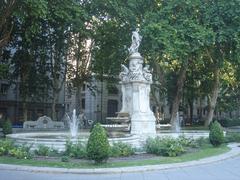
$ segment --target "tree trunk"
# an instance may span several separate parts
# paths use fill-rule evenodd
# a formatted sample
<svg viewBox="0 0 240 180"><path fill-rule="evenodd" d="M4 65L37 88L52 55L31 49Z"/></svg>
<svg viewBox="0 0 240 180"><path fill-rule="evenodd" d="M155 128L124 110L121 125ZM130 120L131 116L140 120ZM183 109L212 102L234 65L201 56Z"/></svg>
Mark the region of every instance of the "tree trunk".
<svg viewBox="0 0 240 180"><path fill-rule="evenodd" d="M76 103L75 104L76 114L80 114L80 113L82 110L82 102L81 104L82 100L82 85L78 85L77 88L75 97Z"/></svg>
<svg viewBox="0 0 240 180"><path fill-rule="evenodd" d="M28 120L28 112L27 114L28 110L27 107L27 103L25 100L23 103L23 107L22 105L23 109L23 120L26 121Z"/></svg>
<svg viewBox="0 0 240 180"><path fill-rule="evenodd" d="M193 103L193 99L189 100L191 99L188 99L189 109L189 122L192 126L193 122L193 105L194 107Z"/></svg>
<svg viewBox="0 0 240 180"><path fill-rule="evenodd" d="M217 67L216 66L213 73L214 77L213 84L209 100L208 111L207 117L205 121L205 125L206 127L210 124L212 120L214 115L214 111L216 106L218 96L219 88L219 83L220 83L219 79L220 69Z"/></svg>
<svg viewBox="0 0 240 180"><path fill-rule="evenodd" d="M58 98L58 93L54 92L53 94L52 107L52 120L57 120L56 110L56 106Z"/></svg>
<svg viewBox="0 0 240 180"><path fill-rule="evenodd" d="M172 128L175 129L176 127L176 118L180 103L180 101L182 97L183 92L183 88L186 77L187 63L185 62L182 66L179 73L177 81L176 92L172 106L171 119L170 121L171 123Z"/></svg>
<svg viewBox="0 0 240 180"><path fill-rule="evenodd" d="M202 98L200 96L200 100L198 101L200 101L199 114L199 119L202 120L203 116L202 118L203 112L203 107L202 102Z"/></svg>

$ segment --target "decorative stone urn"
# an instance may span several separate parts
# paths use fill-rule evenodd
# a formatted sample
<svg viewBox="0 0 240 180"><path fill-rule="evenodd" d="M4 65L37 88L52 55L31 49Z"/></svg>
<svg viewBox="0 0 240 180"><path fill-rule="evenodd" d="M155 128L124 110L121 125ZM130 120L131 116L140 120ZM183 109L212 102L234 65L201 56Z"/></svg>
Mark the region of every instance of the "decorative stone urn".
<svg viewBox="0 0 240 180"><path fill-rule="evenodd" d="M156 134L156 123L155 125L156 120L154 115L150 108L150 100L149 96L150 92L150 86L152 83L152 75L149 69L149 65L143 66L143 58L138 51L139 46L142 38L138 33L138 29L133 32L132 39L132 44L129 50L130 55L129 58L129 68L121 64L122 70L119 76L121 80L120 84L122 89L122 108L120 113L129 113L131 120L131 129L130 134L136 134L140 135L145 134L152 135Z"/></svg>

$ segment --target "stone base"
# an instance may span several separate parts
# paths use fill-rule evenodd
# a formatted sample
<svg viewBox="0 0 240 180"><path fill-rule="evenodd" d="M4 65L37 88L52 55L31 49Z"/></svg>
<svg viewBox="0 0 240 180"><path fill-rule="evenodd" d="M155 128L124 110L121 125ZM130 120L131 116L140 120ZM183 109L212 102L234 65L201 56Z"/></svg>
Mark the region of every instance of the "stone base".
<svg viewBox="0 0 240 180"><path fill-rule="evenodd" d="M156 133L156 120L153 114L154 113L147 113L149 114L143 113L139 113L137 114L133 114L131 118L131 134L135 134L140 135L144 134L149 136L157 134Z"/></svg>

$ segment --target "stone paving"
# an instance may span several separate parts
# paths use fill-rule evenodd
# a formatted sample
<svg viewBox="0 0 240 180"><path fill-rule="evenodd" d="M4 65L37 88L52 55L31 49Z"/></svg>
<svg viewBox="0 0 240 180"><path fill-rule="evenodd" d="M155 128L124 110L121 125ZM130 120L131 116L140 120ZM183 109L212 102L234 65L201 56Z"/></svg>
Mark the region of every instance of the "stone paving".
<svg viewBox="0 0 240 180"><path fill-rule="evenodd" d="M44 178L50 180L52 179L57 180L73 180L77 179L84 180L95 180L93 179L102 180L123 180L127 179L148 180L152 180L156 179L161 180L224 180L240 180L240 148L235 144L231 144L232 150L226 154L214 157L202 159L202 160L183 163L178 163L169 165L150 166L146 166L142 169L141 167L121 168L114 168L102 170L98 169L97 171L81 171L72 169L50 168L29 167L23 166L14 166L0 165L0 180L33 180L43 180ZM110 169L118 169L120 170L115 172Z"/></svg>

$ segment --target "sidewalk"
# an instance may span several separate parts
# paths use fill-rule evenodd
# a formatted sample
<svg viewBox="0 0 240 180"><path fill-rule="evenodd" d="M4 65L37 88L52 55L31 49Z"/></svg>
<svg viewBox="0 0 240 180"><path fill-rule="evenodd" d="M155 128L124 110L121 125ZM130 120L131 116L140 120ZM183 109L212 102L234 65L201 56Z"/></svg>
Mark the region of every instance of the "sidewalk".
<svg viewBox="0 0 240 180"><path fill-rule="evenodd" d="M235 143L233 143L228 145L231 149L230 151L224 154L197 160L187 162L177 163L168 164L154 165L140 166L116 168L106 168L84 169L76 169L58 168L44 167L40 167L24 166L16 165L0 164L0 170L17 171L37 172L50 173L61 173L82 174L105 174L122 173L143 172L150 171L163 170L180 168L193 166L198 165L202 165L220 161L235 157L235 156L240 155L240 149L239 144Z"/></svg>

